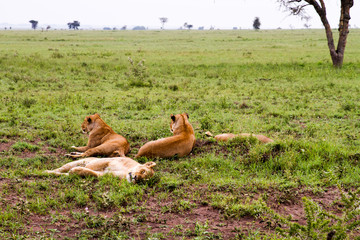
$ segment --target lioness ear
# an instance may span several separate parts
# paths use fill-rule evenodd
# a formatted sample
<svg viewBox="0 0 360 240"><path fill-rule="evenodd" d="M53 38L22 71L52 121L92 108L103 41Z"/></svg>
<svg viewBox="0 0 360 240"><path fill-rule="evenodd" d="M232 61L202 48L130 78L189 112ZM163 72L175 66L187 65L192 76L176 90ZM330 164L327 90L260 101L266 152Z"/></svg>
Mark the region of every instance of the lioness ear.
<svg viewBox="0 0 360 240"><path fill-rule="evenodd" d="M174 115L172 114L171 113L171 118L175 123L175 119L176 119Z"/></svg>
<svg viewBox="0 0 360 240"><path fill-rule="evenodd" d="M97 113L94 114L94 115L99 118L100 118L100 115Z"/></svg>
<svg viewBox="0 0 360 240"><path fill-rule="evenodd" d="M189 118L189 117L188 113L183 113L186 114L187 118L188 120Z"/></svg>
<svg viewBox="0 0 360 240"><path fill-rule="evenodd" d="M152 168L157 165L156 164L155 162L148 162L143 165L146 166L150 168Z"/></svg>

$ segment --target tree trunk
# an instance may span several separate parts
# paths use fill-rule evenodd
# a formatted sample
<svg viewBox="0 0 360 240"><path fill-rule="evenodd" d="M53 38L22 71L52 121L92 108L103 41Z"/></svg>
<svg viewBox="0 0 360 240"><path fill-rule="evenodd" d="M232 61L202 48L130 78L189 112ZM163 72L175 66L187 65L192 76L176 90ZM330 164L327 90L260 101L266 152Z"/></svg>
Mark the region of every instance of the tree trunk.
<svg viewBox="0 0 360 240"><path fill-rule="evenodd" d="M349 32L350 9L353 5L353 0L341 0L341 14L339 24L339 37L338 44L336 50L335 47L332 31L329 23L326 16L326 10L325 5L323 0L320 0L321 6L314 0L305 0L314 7L322 22L325 28L328 45L329 50L332 61L334 67L338 68L342 68L347 36Z"/></svg>
<svg viewBox="0 0 360 240"><path fill-rule="evenodd" d="M353 5L353 0L341 0L341 13L339 25L339 38L336 53L337 53L337 57L335 62L333 59L333 65L336 67L342 67L345 49L347 38L349 31L349 27L350 13L350 9Z"/></svg>

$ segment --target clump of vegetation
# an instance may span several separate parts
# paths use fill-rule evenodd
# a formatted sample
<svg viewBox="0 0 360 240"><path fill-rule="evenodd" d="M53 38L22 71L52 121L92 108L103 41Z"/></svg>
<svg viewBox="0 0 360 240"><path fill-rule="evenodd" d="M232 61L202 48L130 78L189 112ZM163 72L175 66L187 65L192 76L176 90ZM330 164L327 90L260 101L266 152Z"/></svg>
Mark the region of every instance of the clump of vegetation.
<svg viewBox="0 0 360 240"><path fill-rule="evenodd" d="M145 65L145 60L139 60L138 62L134 61L131 57L128 57L128 62L129 60L130 66L128 72L124 74L127 78L129 86L134 87L152 87L152 83L150 79L149 78L149 74L147 73L147 69Z"/></svg>
<svg viewBox="0 0 360 240"><path fill-rule="evenodd" d="M171 85L170 84L169 89L173 91L177 91L179 89L178 85L174 84L175 85Z"/></svg>
<svg viewBox="0 0 360 240"><path fill-rule="evenodd" d="M32 98L27 98L26 96L25 100L24 98L22 102L23 106L25 106L26 108L30 108L31 106L36 104L37 100Z"/></svg>
<svg viewBox="0 0 360 240"><path fill-rule="evenodd" d="M213 122L211 118L208 117L210 116L206 116L200 119L200 125L202 130L207 130L212 128L212 122Z"/></svg>
<svg viewBox="0 0 360 240"><path fill-rule="evenodd" d="M268 208L265 202L260 198L257 200L252 201L248 198L242 199L237 196L228 196L220 194L212 195L212 201L211 206L219 210L223 213L226 218L234 218L239 219L245 216L259 217L268 212Z"/></svg>
<svg viewBox="0 0 360 240"><path fill-rule="evenodd" d="M54 51L51 55L52 58L59 59L64 57L64 55L57 51Z"/></svg>
<svg viewBox="0 0 360 240"><path fill-rule="evenodd" d="M35 145L25 142L17 142L10 147L16 151L21 151L28 150L32 152L39 150L40 148L39 146Z"/></svg>
<svg viewBox="0 0 360 240"><path fill-rule="evenodd" d="M336 204L341 212L341 214L337 214L327 211L317 203L309 198L305 197L303 199L304 208L307 221L306 226L292 221L291 216L285 218L271 210L271 218L278 222L281 227L277 227L278 232L285 237L295 239L353 239L355 230L359 229L360 223L359 217L360 215L360 189L354 192L344 193L339 185L341 196L340 200L335 200L332 204Z"/></svg>

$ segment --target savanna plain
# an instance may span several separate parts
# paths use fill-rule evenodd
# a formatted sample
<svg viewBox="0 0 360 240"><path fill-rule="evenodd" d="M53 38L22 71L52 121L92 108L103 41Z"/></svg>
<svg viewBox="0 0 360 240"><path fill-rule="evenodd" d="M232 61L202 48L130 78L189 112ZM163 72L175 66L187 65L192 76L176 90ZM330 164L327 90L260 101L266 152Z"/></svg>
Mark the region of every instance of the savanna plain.
<svg viewBox="0 0 360 240"><path fill-rule="evenodd" d="M351 28L348 38L343 69L332 68L324 30L144 31L0 31L0 239L360 239L359 195L360 169L360 30ZM108 175L103 177L58 176L48 175L44 170L57 168L71 160L64 155L72 151L70 146L86 146L87 136L81 133L80 126L85 116L97 113L118 133L127 138L132 148L128 156L133 158L141 146L148 141L171 136L169 129L170 115L187 112L197 138L196 144L191 154L185 157L153 160L157 163L155 177L135 185ZM273 143L263 144L252 138L239 138L221 144L205 135L206 130L216 134L229 132L262 134L274 139ZM140 163L147 162L147 158L139 158Z"/></svg>

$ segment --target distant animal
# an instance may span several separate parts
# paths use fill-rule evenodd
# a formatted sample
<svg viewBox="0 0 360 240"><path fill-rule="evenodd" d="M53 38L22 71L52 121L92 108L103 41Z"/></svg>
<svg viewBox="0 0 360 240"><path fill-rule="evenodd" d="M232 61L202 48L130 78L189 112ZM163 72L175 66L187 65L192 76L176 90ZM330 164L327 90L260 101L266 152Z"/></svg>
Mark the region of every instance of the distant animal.
<svg viewBox="0 0 360 240"><path fill-rule="evenodd" d="M51 174L59 175L63 175L76 174L82 176L91 176L100 177L106 174L111 174L122 179L126 179L130 182L135 183L139 181L148 179L154 175L153 167L157 164L153 162L148 162L144 164L140 164L134 160L130 158L126 157L104 158L97 158L92 157L70 162L66 164L61 167L54 170L47 170L44 172Z"/></svg>
<svg viewBox="0 0 360 240"><path fill-rule="evenodd" d="M135 158L144 156L151 158L157 157L162 158L169 158L175 156L182 157L188 155L192 150L195 144L195 134L192 125L188 122L189 116L187 113L182 113L184 114L171 115L170 131L173 133L173 136L152 141L148 142L140 148Z"/></svg>
<svg viewBox="0 0 360 240"><path fill-rule="evenodd" d="M211 132L207 131L205 134L210 137L213 137L218 141L227 141L236 137L254 137L258 139L260 141L264 143L268 143L273 142L275 141L263 135L259 135L246 133L235 134L229 133L220 134L215 136L215 137L213 136Z"/></svg>
<svg viewBox="0 0 360 240"><path fill-rule="evenodd" d="M87 146L82 147L78 147L72 146L72 148L79 152L73 152L66 155L73 158L86 157L96 156L119 157L123 157L130 151L130 146L127 140L122 136L114 132L111 127L106 124L100 117L100 115L96 113L95 115L86 116L81 126L83 133L89 133L89 137L88 141Z"/></svg>

